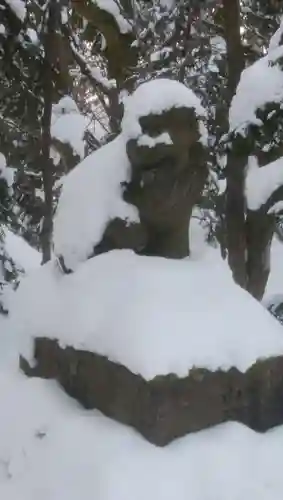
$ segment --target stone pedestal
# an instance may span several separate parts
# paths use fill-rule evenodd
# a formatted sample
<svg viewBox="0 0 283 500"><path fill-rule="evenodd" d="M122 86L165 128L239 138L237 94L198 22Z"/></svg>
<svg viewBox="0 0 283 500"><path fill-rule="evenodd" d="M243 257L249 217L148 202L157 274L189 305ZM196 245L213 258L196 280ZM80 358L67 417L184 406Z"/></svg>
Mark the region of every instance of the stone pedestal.
<svg viewBox="0 0 283 500"><path fill-rule="evenodd" d="M35 341L35 357L37 364L35 368L31 367L24 358L20 359L21 369L29 376L56 379L67 393L89 409L97 409L109 417L133 427L149 441L159 446L164 446L176 438L214 425L233 420L241 422L257 431L264 431L272 427L283 423L283 357L270 358L256 363L244 374L233 368L226 372L219 370L215 372L196 368L190 371L187 377L181 379L173 375L161 376L149 381L144 380L141 376L133 374L125 367L110 361L105 357L89 352L75 349L71 347L61 348L56 340L38 337Z"/></svg>

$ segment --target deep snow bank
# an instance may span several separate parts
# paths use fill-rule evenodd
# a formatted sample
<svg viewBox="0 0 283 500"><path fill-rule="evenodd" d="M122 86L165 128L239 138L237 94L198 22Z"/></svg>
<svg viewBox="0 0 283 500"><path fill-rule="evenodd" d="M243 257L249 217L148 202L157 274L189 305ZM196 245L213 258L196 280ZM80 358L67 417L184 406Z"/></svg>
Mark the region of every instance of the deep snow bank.
<svg viewBox="0 0 283 500"><path fill-rule="evenodd" d="M233 423L224 425L183 438L162 449L149 444L133 431L102 416L97 412L87 412L80 409L59 390L54 383L36 379L27 379L17 374L0 372L1 423L0 428L0 497L6 500L64 500L131 500L188 500L238 500L245 497L251 500L281 500L283 488L281 461L283 442L283 427L262 435L249 430L241 425Z"/></svg>

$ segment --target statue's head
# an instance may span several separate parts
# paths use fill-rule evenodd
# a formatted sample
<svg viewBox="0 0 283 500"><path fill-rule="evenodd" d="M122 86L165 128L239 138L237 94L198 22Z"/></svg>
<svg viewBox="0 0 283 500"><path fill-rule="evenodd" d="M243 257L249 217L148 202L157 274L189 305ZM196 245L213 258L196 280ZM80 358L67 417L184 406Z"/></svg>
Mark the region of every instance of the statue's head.
<svg viewBox="0 0 283 500"><path fill-rule="evenodd" d="M168 230L183 221L187 221L193 206L198 201L206 176L206 162L205 129L200 113L202 109L197 98L192 92L179 82L168 80L154 80L140 86L130 99L126 108L122 131L126 136L126 150L132 169L131 181L125 191L125 199L138 207L141 221L152 228L160 230ZM141 105L140 99L144 100L144 105ZM152 94L156 96L156 100L152 99ZM156 91L152 92L154 86Z"/></svg>

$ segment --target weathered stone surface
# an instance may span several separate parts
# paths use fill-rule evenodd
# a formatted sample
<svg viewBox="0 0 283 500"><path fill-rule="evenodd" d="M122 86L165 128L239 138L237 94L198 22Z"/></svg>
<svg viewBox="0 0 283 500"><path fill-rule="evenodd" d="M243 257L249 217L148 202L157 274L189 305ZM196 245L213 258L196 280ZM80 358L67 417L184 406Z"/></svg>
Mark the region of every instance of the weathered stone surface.
<svg viewBox="0 0 283 500"><path fill-rule="evenodd" d="M22 369L27 375L56 379L69 395L73 397L88 409L96 408L106 415L118 421L133 427L149 441L162 447L182 435L232 420L241 422L257 431L264 431L272 427L283 423L283 356L257 362L244 374L233 368L226 372L221 371L213 372L203 369L192 369L188 377L180 379L172 375L158 377L148 382L141 377L130 372L127 368L112 362L106 358L90 352L76 350L71 347L61 348L55 340L40 338L35 340L35 358L38 366L31 368L25 359L21 357L20 364Z"/></svg>

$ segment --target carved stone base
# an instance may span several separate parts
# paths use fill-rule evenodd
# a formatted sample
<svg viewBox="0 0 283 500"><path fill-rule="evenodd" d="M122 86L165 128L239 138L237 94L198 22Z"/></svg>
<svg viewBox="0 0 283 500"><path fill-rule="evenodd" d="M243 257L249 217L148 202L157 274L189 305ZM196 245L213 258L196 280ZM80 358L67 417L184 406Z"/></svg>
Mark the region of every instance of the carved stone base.
<svg viewBox="0 0 283 500"><path fill-rule="evenodd" d="M189 433L231 420L242 422L256 431L264 431L272 427L283 423L283 357L270 358L256 363L244 374L232 367L227 373L220 370L214 372L197 368L190 371L188 377L180 379L173 375L157 377L149 382L131 372L125 367L110 361L105 357L89 352L78 350L71 347L61 348L55 339L37 338L35 342L35 358L38 365L33 369L24 358L20 358L20 367L29 376L56 379L69 395L73 397L88 409L97 409L109 417L135 428L149 441L159 446L163 446L175 439Z"/></svg>

